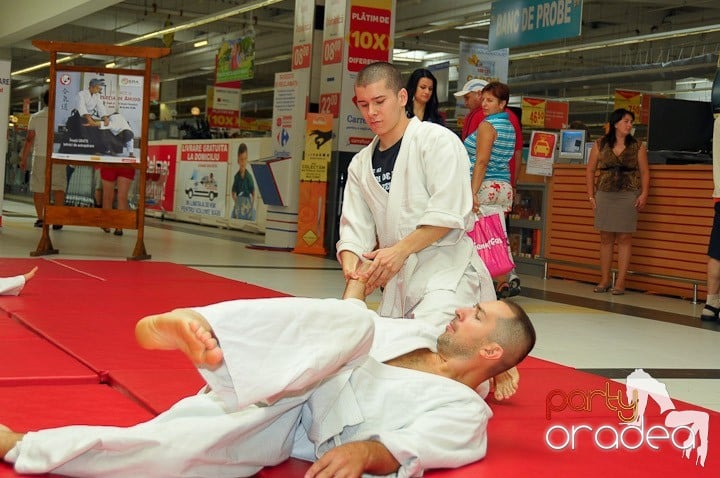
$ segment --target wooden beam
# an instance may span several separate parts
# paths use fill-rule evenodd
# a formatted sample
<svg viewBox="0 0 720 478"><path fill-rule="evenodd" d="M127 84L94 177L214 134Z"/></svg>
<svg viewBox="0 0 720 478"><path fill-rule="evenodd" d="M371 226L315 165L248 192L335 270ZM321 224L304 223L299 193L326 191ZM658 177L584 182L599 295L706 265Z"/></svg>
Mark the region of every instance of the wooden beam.
<svg viewBox="0 0 720 478"><path fill-rule="evenodd" d="M169 48L131 46L121 46L109 44L96 44L72 42L67 42L40 40L33 40L32 44L41 50L49 52L58 52L84 54L91 54L120 57L131 57L156 59L169 55L171 51Z"/></svg>

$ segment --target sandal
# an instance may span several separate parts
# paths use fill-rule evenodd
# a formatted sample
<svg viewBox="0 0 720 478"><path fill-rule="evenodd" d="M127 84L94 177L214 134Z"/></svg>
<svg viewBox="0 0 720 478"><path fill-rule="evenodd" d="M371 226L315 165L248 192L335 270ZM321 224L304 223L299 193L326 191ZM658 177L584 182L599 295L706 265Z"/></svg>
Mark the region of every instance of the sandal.
<svg viewBox="0 0 720 478"><path fill-rule="evenodd" d="M520 281L519 277L515 276L510 279L508 283L509 287L509 295L507 296L511 297L518 296L521 292Z"/></svg>
<svg viewBox="0 0 720 478"><path fill-rule="evenodd" d="M496 289L496 296L499 300L500 299L508 298L510 294L510 287L508 283L506 282L502 282L504 283L499 284Z"/></svg>
<svg viewBox="0 0 720 478"><path fill-rule="evenodd" d="M611 290L611 294L617 296L626 294L625 293L625 289L613 288Z"/></svg>
<svg viewBox="0 0 720 478"><path fill-rule="evenodd" d="M604 293L608 292L611 288L610 286L605 286L597 285L593 290L594 293Z"/></svg>
<svg viewBox="0 0 720 478"><path fill-rule="evenodd" d="M102 231L106 233L110 233L112 231L109 228L101 227Z"/></svg>
<svg viewBox="0 0 720 478"><path fill-rule="evenodd" d="M700 320L705 321L715 321L719 320L720 314L720 308L718 308L705 304L700 316Z"/></svg>
<svg viewBox="0 0 720 478"><path fill-rule="evenodd" d="M123 230L121 229L115 229L113 233L116 236L122 236L123 234Z"/></svg>

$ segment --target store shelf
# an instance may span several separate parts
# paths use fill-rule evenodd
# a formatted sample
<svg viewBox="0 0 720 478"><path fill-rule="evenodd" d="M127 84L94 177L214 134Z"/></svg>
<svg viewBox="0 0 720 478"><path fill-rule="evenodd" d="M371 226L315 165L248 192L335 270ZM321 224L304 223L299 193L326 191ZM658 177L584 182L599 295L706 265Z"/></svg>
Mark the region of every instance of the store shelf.
<svg viewBox="0 0 720 478"><path fill-rule="evenodd" d="M544 184L518 184L516 188L516 195L513 208L509 216L508 238L518 273L543 277L545 268L544 253L544 238L546 203L546 190Z"/></svg>

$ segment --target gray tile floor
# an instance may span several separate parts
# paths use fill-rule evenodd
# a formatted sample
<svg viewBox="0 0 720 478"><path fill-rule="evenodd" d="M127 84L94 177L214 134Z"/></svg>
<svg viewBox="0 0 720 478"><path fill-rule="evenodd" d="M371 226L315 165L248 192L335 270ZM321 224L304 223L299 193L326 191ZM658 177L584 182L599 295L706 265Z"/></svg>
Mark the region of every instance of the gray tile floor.
<svg viewBox="0 0 720 478"><path fill-rule="evenodd" d="M592 293L592 285L569 281L521 276L526 293L516 299L529 313L539 331L534 356L621 380L634 368L644 368L665 384L673 397L720 412L720 324L702 327L697 318L703 305L684 300L630 292L623 296ZM144 243L153 260L178 263L220 276L249 282L293 295L315 297L338 297L343 289L342 273L336 261L331 258L247 248L249 244L263 243L263 236L225 229L147 218ZM60 250L59 258L76 259L110 259L125 260L135 245L136 231L128 231L121 237L105 234L98 228L66 226L62 231L50 231L54 247ZM0 230L0 257L27 257L36 248L41 230L33 227L34 211L29 203L6 199L3 206L3 226ZM368 301L377 303L379 296L375 293Z"/></svg>

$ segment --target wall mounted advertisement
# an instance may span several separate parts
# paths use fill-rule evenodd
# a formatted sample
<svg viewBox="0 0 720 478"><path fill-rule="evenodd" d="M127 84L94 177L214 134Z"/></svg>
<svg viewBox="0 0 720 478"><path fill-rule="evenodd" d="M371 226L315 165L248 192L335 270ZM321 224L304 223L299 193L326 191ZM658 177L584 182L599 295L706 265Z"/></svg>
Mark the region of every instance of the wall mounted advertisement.
<svg viewBox="0 0 720 478"><path fill-rule="evenodd" d="M226 188L228 168L229 146L227 142L193 142L180 144L180 158L177 178L178 182L175 194L176 211L179 213L216 219L225 217Z"/></svg>
<svg viewBox="0 0 720 478"><path fill-rule="evenodd" d="M257 181L252 170L251 163L263 157L265 152L258 141L236 141L230 143L228 171L228 207L230 211L229 217L231 225L247 230L260 230L251 226L260 220L264 223L267 208L261 197Z"/></svg>
<svg viewBox="0 0 720 478"><path fill-rule="evenodd" d="M253 174L252 166L268 156L271 150L271 138L247 138L210 141L159 141L148 144L148 167L146 175L146 215L184 220L193 223L230 227L254 233L263 233L266 229L267 206L263 202L260 192L259 178Z"/></svg>
<svg viewBox="0 0 720 478"><path fill-rule="evenodd" d="M144 76L70 71L57 71L56 78L53 142L52 158L111 163L140 163L139 150L142 122L143 88Z"/></svg>

